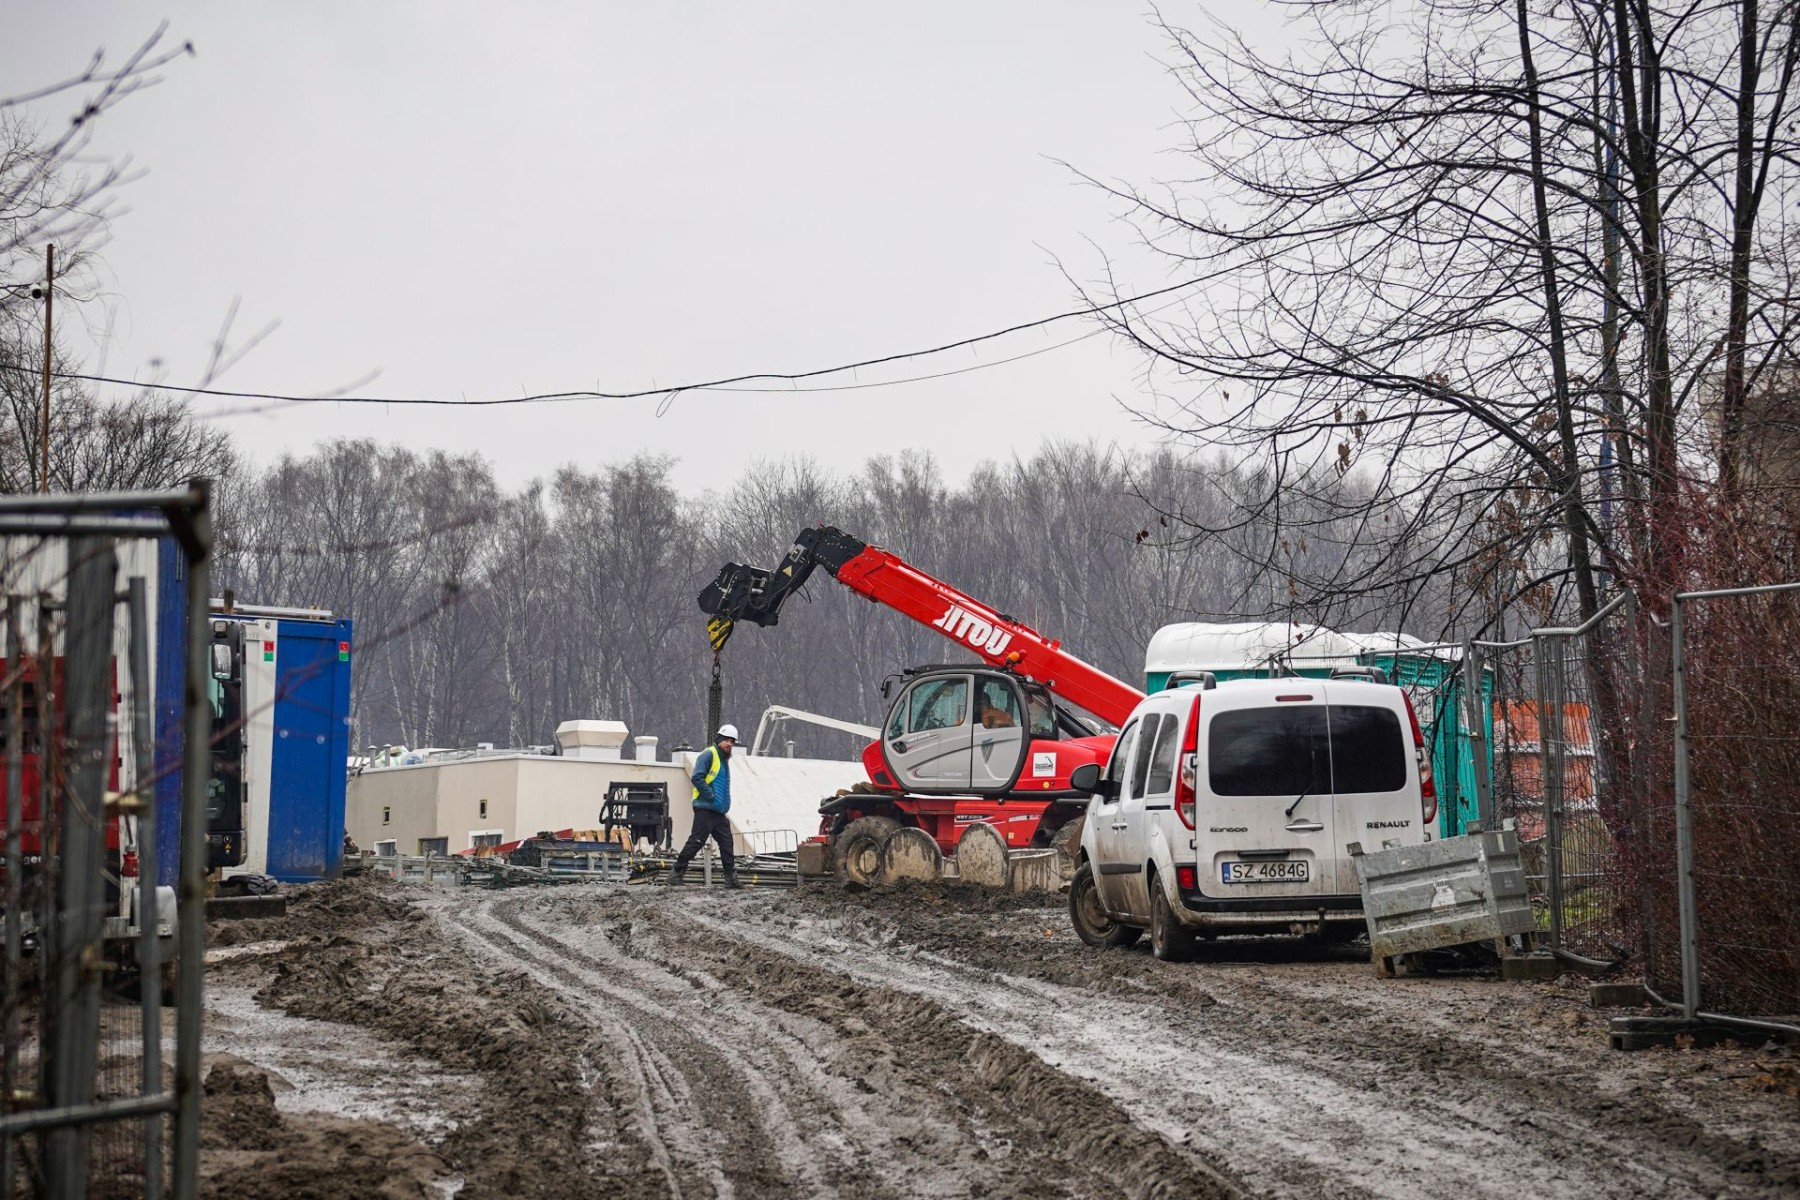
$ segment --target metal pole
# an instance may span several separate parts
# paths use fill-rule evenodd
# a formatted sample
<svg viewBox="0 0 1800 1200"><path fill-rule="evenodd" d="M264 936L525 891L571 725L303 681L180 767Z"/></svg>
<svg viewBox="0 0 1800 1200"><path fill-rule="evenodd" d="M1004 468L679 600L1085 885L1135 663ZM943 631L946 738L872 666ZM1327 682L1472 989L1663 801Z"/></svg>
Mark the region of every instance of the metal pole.
<svg viewBox="0 0 1800 1200"><path fill-rule="evenodd" d="M44 354L42 384L42 403L40 419L40 467L39 492L48 494L49 490L49 450L51 419L51 385L53 344L52 331L52 314L55 270L53 245L46 245L46 274L44 320Z"/></svg>
<svg viewBox="0 0 1800 1200"><path fill-rule="evenodd" d="M64 757L63 728L58 715L63 684L56 657L56 602L50 594L39 592L37 599L36 690L38 725L39 800L38 819L39 862L32 901L38 934L40 1051L37 1069L37 1089L40 1099L48 1090L49 1057L42 1049L52 1044L57 1034L57 1014L49 1000L49 990L43 985L54 944L55 890L60 873L57 853L60 843L57 797ZM39 1137L39 1158L43 1159L43 1138Z"/></svg>
<svg viewBox="0 0 1800 1200"><path fill-rule="evenodd" d="M10 1099L15 1092L20 1031L20 1001L19 976L22 965L21 897L23 794L22 782L24 661L20 624L24 610L20 596L7 596L7 671L11 682L6 689L5 848L5 957L3 1053L4 1064L0 1069L0 1098ZM0 1197L10 1200L14 1195L15 1171L13 1138L0 1138Z"/></svg>
<svg viewBox="0 0 1800 1200"><path fill-rule="evenodd" d="M1483 830L1491 830L1495 823L1491 771L1492 765L1487 728L1491 707L1483 690L1484 672L1478 647L1471 640L1463 645L1463 696L1469 751L1471 755L1477 802L1477 820Z"/></svg>
<svg viewBox="0 0 1800 1200"><path fill-rule="evenodd" d="M1562 726L1562 644L1560 635L1538 638L1535 645L1539 673L1538 722L1546 846L1545 856L1547 894L1550 906L1550 942L1553 947L1561 948L1564 912L1561 811L1563 783Z"/></svg>
<svg viewBox="0 0 1800 1200"><path fill-rule="evenodd" d="M187 658L179 900L179 969L175 1084L177 1105L172 1182L174 1195L183 1200L197 1195L200 1101L200 1064L205 936L205 878L207 871L206 795L210 763L210 705L207 698L208 668L208 610L212 532L208 484L196 479L191 488L190 527L177 533L183 542L189 568L187 584Z"/></svg>
<svg viewBox="0 0 1800 1200"><path fill-rule="evenodd" d="M1695 1020L1700 1005L1700 976L1698 946L1694 832L1691 799L1688 714L1684 644L1684 611L1682 598L1678 593L1671 604L1671 623L1673 686L1676 728L1674 774L1677 851L1677 880L1680 926L1683 1011L1686 1019Z"/></svg>
<svg viewBox="0 0 1800 1200"><path fill-rule="evenodd" d="M140 930L138 961L142 1037L142 1095L153 1096L163 1092L161 1056L161 969L157 893L158 869L154 793L154 738L152 729L147 586L144 577L134 576L128 581L129 667L131 680L134 762L134 792L138 814L136 842L139 860L138 911ZM162 1181L162 1114L147 1117L144 1132L145 1171L144 1200L160 1200Z"/></svg>
<svg viewBox="0 0 1800 1200"><path fill-rule="evenodd" d="M110 752L109 669L111 663L116 566L114 547L108 539L70 539L68 637L64 670L70 755L64 792L59 893L53 969L57 1030L46 1097L48 1107L81 1107L94 1101L99 1038L99 985L103 962L102 926L105 903L105 785ZM52 1129L44 1166L49 1200L83 1200L86 1194L90 1139L87 1127Z"/></svg>

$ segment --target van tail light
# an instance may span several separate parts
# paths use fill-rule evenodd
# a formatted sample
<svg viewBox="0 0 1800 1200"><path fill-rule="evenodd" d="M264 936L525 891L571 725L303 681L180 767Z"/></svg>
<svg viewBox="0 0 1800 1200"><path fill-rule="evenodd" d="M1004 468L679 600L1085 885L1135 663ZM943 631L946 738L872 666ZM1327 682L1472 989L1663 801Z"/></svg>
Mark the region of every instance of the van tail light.
<svg viewBox="0 0 1800 1200"><path fill-rule="evenodd" d="M137 851L126 851L121 858L120 874L122 878L136 878L139 873L139 864Z"/></svg>
<svg viewBox="0 0 1800 1200"><path fill-rule="evenodd" d="M1178 888L1185 891L1192 891L1197 890L1197 867L1191 864L1175 866Z"/></svg>
<svg viewBox="0 0 1800 1200"><path fill-rule="evenodd" d="M1411 729L1419 771L1423 823L1428 829L1437 820L1438 800L1430 757L1410 696L1402 692Z"/></svg>
<svg viewBox="0 0 1800 1200"><path fill-rule="evenodd" d="M1190 713L1180 753L1175 791L1175 810L1184 825L1191 830L1196 826L1197 788L1197 735L1200 722L1201 698L1196 694Z"/></svg>

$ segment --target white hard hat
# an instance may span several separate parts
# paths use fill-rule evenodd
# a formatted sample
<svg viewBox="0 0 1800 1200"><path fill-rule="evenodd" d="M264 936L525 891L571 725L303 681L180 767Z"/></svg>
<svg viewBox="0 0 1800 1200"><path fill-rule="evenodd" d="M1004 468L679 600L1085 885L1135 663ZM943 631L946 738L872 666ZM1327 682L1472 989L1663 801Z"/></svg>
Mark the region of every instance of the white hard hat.
<svg viewBox="0 0 1800 1200"><path fill-rule="evenodd" d="M739 740L739 735L737 729L733 724L728 723L721 726L718 731L718 737L722 739L730 739L734 741Z"/></svg>

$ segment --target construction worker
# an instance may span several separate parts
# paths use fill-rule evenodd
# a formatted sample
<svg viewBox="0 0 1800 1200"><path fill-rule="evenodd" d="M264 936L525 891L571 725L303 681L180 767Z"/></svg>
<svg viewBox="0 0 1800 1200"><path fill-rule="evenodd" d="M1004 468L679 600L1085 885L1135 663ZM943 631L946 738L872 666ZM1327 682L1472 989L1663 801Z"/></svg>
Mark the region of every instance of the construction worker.
<svg viewBox="0 0 1800 1200"><path fill-rule="evenodd" d="M688 864L710 836L718 847L727 887L736 888L741 886L736 874L731 831L727 815L730 805L730 782L729 761L738 733L734 725L727 723L718 729L715 744L697 756L691 776L693 815L692 831L677 859L667 881L671 884L682 884Z"/></svg>

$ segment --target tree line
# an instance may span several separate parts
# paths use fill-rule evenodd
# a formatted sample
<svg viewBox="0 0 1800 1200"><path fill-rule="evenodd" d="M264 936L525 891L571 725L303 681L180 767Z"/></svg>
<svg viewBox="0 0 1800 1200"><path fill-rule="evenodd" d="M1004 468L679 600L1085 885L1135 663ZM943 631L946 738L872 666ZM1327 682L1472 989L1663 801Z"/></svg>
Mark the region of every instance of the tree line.
<svg viewBox="0 0 1800 1200"><path fill-rule="evenodd" d="M897 552L931 574L1065 642L1072 651L1125 680L1138 679L1149 634L1171 620L1269 617L1430 632L1453 614L1449 603L1422 604L1403 587L1332 610L1298 604L1290 573L1254 566L1270 530L1234 518L1264 481L1224 461L1188 460L1173 450L1133 453L1092 443L1047 443L1027 457L984 465L959 484L947 480L926 451L908 451L836 470L804 456L751 464L727 491L683 496L671 480L673 461L648 455L599 466L570 465L512 492L500 487L482 459L343 439L262 467L239 465L220 488L220 579L241 601L323 607L357 621L352 703L359 745L547 744L563 719L614 718L670 747L703 738L712 660L696 596L728 561L773 566L801 528L824 522ZM820 571L774 629L740 628L721 657L727 714L748 732L767 705L778 703L872 725L882 718L881 680L906 666L959 659L956 647L891 610L862 601ZM1360 548L1352 526L1334 529L1321 513L1315 538L1286 550L1289 567L1374 574L1397 565ZM849 753L854 740L810 726L787 727L801 753ZM1205 543L1171 535L1167 511L1216 531ZM1345 504L1360 484L1338 478L1334 497Z"/></svg>

